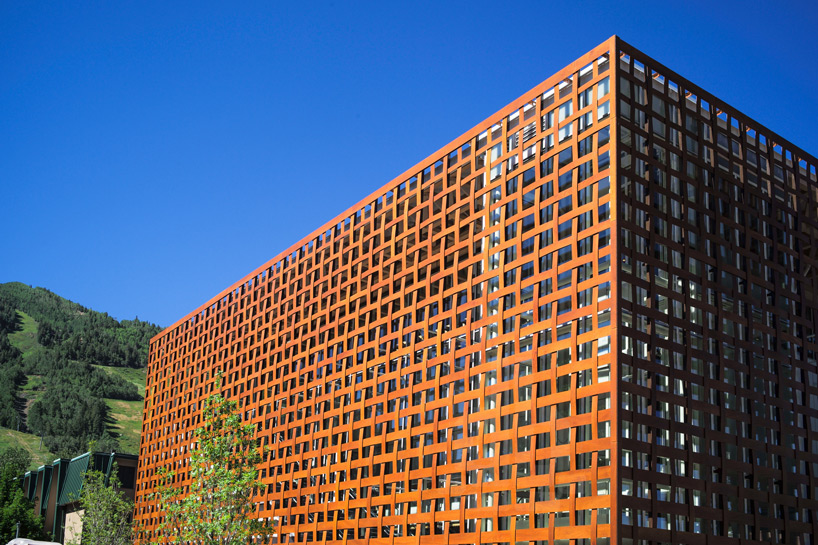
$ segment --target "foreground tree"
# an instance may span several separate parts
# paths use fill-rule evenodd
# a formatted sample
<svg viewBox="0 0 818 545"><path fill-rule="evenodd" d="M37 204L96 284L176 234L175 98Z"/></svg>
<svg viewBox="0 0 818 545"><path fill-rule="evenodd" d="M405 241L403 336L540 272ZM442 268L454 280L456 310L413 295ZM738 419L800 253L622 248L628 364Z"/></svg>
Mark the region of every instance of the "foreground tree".
<svg viewBox="0 0 818 545"><path fill-rule="evenodd" d="M19 536L37 540L46 538L43 528L42 518L35 515L34 506L26 499L19 482L14 479L22 476L27 469L31 461L29 453L18 447L8 447L0 452L0 543L6 543L14 538L17 532L17 523L20 522Z"/></svg>
<svg viewBox="0 0 818 545"><path fill-rule="evenodd" d="M156 496L164 515L159 529L167 540L174 543L195 542L200 545L227 545L248 543L251 537L261 537L264 542L272 535L273 529L252 516L255 510L253 497L263 486L259 480L256 466L262 459L255 436L255 425L243 424L235 402L215 393L204 402L202 407L203 425L195 432L197 443L191 452L190 469L190 491L186 496L173 484L175 471L159 471L160 482ZM220 377L216 385L219 390L221 382Z"/></svg>
<svg viewBox="0 0 818 545"><path fill-rule="evenodd" d="M132 545L133 539L131 516L133 509L133 502L123 495L120 489L121 485L117 473L117 465L113 466L107 485L105 473L97 471L89 471L85 473L80 498L80 504L84 512L80 517L82 523L81 542L96 545ZM80 545L80 538L79 534L76 540L69 542L69 545Z"/></svg>

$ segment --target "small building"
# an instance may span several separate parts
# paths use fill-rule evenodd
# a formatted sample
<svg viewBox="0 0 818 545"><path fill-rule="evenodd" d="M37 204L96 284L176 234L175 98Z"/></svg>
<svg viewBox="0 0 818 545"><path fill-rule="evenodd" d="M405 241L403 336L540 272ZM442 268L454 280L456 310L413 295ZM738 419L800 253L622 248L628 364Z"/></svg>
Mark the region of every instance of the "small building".
<svg viewBox="0 0 818 545"><path fill-rule="evenodd" d="M35 470L27 472L23 478L23 489L27 497L34 505L35 512L44 518L44 528L54 542L64 543L71 540L75 534L81 531L79 500L85 472L97 470L103 472L108 479L116 462L122 492L130 499L134 499L135 475L138 457L130 454L89 452L71 459L58 458L50 465L44 465Z"/></svg>

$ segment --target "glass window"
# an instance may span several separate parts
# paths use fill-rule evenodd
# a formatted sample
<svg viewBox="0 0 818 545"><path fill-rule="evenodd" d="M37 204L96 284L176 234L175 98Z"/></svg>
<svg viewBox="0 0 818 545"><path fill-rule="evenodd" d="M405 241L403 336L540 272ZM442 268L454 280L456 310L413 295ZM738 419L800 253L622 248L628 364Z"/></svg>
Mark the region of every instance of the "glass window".
<svg viewBox="0 0 818 545"><path fill-rule="evenodd" d="M561 122L568 118L572 115L573 111L573 107L572 100L570 100L559 106L559 110L558 121Z"/></svg>
<svg viewBox="0 0 818 545"><path fill-rule="evenodd" d="M597 88L597 100L607 95L610 91L610 86L609 77L606 77L598 82L596 86Z"/></svg>

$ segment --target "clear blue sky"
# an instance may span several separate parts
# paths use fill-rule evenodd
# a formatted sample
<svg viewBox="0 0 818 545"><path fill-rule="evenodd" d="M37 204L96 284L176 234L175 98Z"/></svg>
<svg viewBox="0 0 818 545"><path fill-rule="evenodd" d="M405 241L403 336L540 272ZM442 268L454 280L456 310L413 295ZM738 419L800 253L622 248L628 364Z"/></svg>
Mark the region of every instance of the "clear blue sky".
<svg viewBox="0 0 818 545"><path fill-rule="evenodd" d="M815 2L380 2L32 2L0 1L0 282L17 281L48 288L68 298L121 319L137 316L167 326L181 317L611 35L619 36L809 152L818 155L818 8Z"/></svg>

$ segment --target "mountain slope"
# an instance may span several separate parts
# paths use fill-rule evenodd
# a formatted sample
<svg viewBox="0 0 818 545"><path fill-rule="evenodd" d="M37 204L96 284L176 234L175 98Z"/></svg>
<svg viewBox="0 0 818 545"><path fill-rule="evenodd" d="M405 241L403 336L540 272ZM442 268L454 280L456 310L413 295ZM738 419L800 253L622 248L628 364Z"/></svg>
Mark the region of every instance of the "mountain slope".
<svg viewBox="0 0 818 545"><path fill-rule="evenodd" d="M36 441L52 453L69 458L86 450L90 441L96 441L95 448L136 452L138 446L148 342L162 328L139 319L118 321L104 313L97 312L65 299L44 288L34 288L18 283L0 284L0 427L36 435ZM4 441L12 442L22 434L3 433ZM31 450L32 440L23 437L19 440Z"/></svg>

